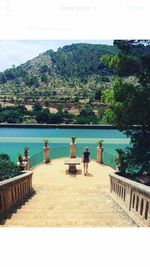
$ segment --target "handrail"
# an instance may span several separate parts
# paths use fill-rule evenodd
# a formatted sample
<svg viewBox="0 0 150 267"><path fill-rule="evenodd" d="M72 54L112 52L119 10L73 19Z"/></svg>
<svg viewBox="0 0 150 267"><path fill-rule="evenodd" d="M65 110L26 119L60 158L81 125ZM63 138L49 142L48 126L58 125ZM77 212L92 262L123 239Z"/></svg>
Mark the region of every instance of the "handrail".
<svg viewBox="0 0 150 267"><path fill-rule="evenodd" d="M103 162L107 165L113 168L114 169L116 169L116 163L115 159L116 161L116 156L104 150L103 153Z"/></svg>
<svg viewBox="0 0 150 267"><path fill-rule="evenodd" d="M50 148L50 159L54 159L58 158L69 157L70 153L70 149L69 145L66 144L66 146L62 146L58 147L58 146Z"/></svg>
<svg viewBox="0 0 150 267"><path fill-rule="evenodd" d="M39 164L43 162L43 150L41 150L41 151L35 154L30 157L30 168L32 168Z"/></svg>
<svg viewBox="0 0 150 267"><path fill-rule="evenodd" d="M116 201L125 212L127 212L130 217L140 226L150 226L150 188L147 186L134 181L132 181L115 173L111 173L109 174L110 180L110 190L112 198Z"/></svg>
<svg viewBox="0 0 150 267"><path fill-rule="evenodd" d="M33 193L32 182L32 172L30 171L18 176L0 182L0 220L4 218L7 214L7 212L11 210L16 205L20 203L21 203L22 200L27 198L28 197Z"/></svg>
<svg viewBox="0 0 150 267"><path fill-rule="evenodd" d="M70 146L66 144L67 145L62 146L50 147L50 152L49 150L50 155L50 159L55 159L60 158L69 157L70 153ZM113 168L114 169L116 169L116 165L115 160L116 159L115 155L112 154L104 150L103 153L103 163ZM41 151L35 154L30 157L30 168L32 168L39 164L43 162L44 158L43 155L43 151ZM81 157L85 147L85 144L81 144L76 146L76 155L77 157ZM92 160L97 160L97 150L95 146L90 146L89 148L89 152L90 150Z"/></svg>

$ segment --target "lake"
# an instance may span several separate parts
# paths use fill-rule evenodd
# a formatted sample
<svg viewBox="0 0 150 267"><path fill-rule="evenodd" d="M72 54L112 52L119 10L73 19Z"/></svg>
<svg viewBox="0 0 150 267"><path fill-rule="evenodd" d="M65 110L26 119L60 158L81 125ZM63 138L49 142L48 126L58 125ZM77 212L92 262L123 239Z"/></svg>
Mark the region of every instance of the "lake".
<svg viewBox="0 0 150 267"><path fill-rule="evenodd" d="M115 129L75 129L69 128L71 129L55 128L10 128L4 127L6 128L0 128L0 153L6 153L10 156L12 161L16 162L17 160L18 153L23 154L24 147L26 146L30 147L29 154L30 156L42 150L44 144L43 139L48 139L50 147L58 147L58 145L62 147L67 146L69 151L69 145L71 141L71 136L76 136L77 138L76 140L77 146L83 146L84 145L90 148L97 147L97 143L99 140L103 140L103 146L105 150L110 153L115 154L115 148L124 148L129 144L130 140L126 136L126 135L119 131Z"/></svg>

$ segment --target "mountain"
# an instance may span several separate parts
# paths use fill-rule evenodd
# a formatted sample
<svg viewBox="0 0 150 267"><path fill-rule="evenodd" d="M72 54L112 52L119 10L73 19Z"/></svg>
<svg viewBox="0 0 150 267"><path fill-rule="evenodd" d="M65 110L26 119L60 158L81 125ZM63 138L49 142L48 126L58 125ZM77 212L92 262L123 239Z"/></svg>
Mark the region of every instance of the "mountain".
<svg viewBox="0 0 150 267"><path fill-rule="evenodd" d="M41 54L35 58L17 67L13 67L0 73L0 92L1 98L27 100L35 101L38 100L52 100L58 98L69 98L77 96L86 97L90 95L92 96L96 90L98 90L102 84L106 86L111 80L113 76L113 72L100 61L101 56L107 54L114 54L118 52L114 46L94 44L81 43L77 44L68 45L58 49L56 52L49 50Z"/></svg>

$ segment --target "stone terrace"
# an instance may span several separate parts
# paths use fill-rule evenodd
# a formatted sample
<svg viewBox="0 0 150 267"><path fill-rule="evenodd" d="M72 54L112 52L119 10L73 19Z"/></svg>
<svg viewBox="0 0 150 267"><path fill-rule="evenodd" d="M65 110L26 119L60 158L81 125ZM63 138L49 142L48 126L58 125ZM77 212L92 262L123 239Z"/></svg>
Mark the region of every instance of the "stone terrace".
<svg viewBox="0 0 150 267"><path fill-rule="evenodd" d="M68 167L64 163L64 159L57 159L48 164L41 164L34 169L33 178L33 187L37 193L19 209L11 215L9 219L6 219L0 227L77 227L138 227L119 206L112 199L109 193L109 180L108 173L113 172L111 168L105 165L101 165L93 161L89 165L89 174L86 176L83 175L82 165L77 167L78 170L76 174L72 174L68 173Z"/></svg>

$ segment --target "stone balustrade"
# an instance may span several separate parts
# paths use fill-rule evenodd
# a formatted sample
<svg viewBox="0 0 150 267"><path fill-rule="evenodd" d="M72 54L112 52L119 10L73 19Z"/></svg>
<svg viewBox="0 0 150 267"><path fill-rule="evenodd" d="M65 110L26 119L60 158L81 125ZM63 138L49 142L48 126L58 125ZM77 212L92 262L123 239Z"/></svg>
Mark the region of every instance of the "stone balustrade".
<svg viewBox="0 0 150 267"><path fill-rule="evenodd" d="M110 174L109 173L110 181L110 191L113 198L128 214L139 226L150 226L150 188L147 186L130 180L114 173Z"/></svg>
<svg viewBox="0 0 150 267"><path fill-rule="evenodd" d="M103 160L103 156L102 158L103 154L103 148L101 147L97 147L97 163L98 163L102 164Z"/></svg>
<svg viewBox="0 0 150 267"><path fill-rule="evenodd" d="M33 191L32 184L32 172L30 171L15 177L0 182L0 219L2 219L7 213L10 210L17 204L26 197L30 195Z"/></svg>
<svg viewBox="0 0 150 267"><path fill-rule="evenodd" d="M44 163L49 163L50 161L50 157L49 156L50 152L50 148L48 145L47 147L43 147L44 155Z"/></svg>

